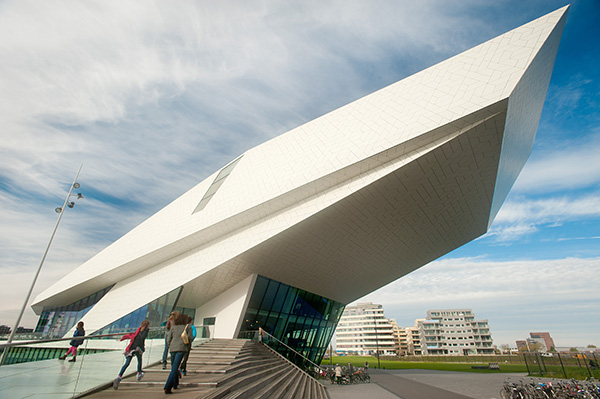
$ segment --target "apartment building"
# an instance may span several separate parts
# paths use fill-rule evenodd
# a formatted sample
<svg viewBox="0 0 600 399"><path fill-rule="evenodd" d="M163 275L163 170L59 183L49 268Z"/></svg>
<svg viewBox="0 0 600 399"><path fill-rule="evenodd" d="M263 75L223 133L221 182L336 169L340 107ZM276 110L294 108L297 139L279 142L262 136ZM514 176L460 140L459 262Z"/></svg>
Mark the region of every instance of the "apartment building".
<svg viewBox="0 0 600 399"><path fill-rule="evenodd" d="M488 320L476 320L475 316L471 309L437 309L427 311L427 319L418 321L419 329L422 342L422 354L427 355L460 355L483 354L494 354L493 343Z"/></svg>
<svg viewBox="0 0 600 399"><path fill-rule="evenodd" d="M395 322L386 318L384 314L383 306L379 304L367 303L359 303L354 306L347 306L342 314L335 333L336 341L336 349L337 353L368 355L395 355L399 348L397 336L399 328Z"/></svg>
<svg viewBox="0 0 600 399"><path fill-rule="evenodd" d="M400 351L400 337L402 333L402 329L397 323L394 319L389 319L390 323L392 324L394 340L395 340L394 353L399 355Z"/></svg>
<svg viewBox="0 0 600 399"><path fill-rule="evenodd" d="M406 336L407 340L406 345L407 350L406 354L411 355L420 355L424 354L422 346L423 341L422 340L421 327L421 323L426 319L416 319L414 326L405 328Z"/></svg>

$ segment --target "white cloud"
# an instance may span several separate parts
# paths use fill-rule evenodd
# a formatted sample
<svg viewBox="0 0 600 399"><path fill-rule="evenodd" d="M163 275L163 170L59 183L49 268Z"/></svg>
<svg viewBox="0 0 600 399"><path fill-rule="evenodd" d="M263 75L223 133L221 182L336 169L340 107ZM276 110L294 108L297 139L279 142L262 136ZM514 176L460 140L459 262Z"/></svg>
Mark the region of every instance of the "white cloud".
<svg viewBox="0 0 600 399"><path fill-rule="evenodd" d="M506 226L501 225L497 227L496 226L492 227L490 231L485 235L486 238L493 237L496 242L512 242L517 240L524 236L540 231L534 224L522 223Z"/></svg>
<svg viewBox="0 0 600 399"><path fill-rule="evenodd" d="M413 325L415 318L425 318L427 309L472 308L477 318L489 320L495 344L511 343L526 336L531 331L548 331L564 340L556 345L587 345L600 327L600 292L595 281L590 281L590 276L600 276L600 258L579 259L575 258L547 260L498 262L487 261L483 258L456 258L436 261L362 298L358 302L370 301L384 305L387 317L394 318L403 326ZM574 336L568 336L574 331L580 332L580 341L575 342ZM494 326L499 326L499 334L495 335Z"/></svg>
<svg viewBox="0 0 600 399"><path fill-rule="evenodd" d="M595 193L585 195L579 195L573 194L569 196L565 195L559 198L531 199L520 195L513 196L504 204L493 223L491 229L484 237L491 238L495 241L509 243L520 239L525 236L539 232L542 228L559 226L567 222L586 220L594 220L600 217L600 197Z"/></svg>
<svg viewBox="0 0 600 399"><path fill-rule="evenodd" d="M499 222L509 222L538 221L541 223L545 223L574 218L591 217L600 217L600 195L594 194L571 198L567 197L536 200L522 200L517 197L506 204L499 213L496 219Z"/></svg>
<svg viewBox="0 0 600 399"><path fill-rule="evenodd" d="M495 219L491 230L485 237L492 237L497 242L513 242L527 235L538 232L546 227L555 227L569 222L598 220L600 216L600 196L598 192L600 185L600 159L597 155L600 151L600 132L561 142L561 146L550 148L546 147L538 151L526 165L516 182L511 193Z"/></svg>
<svg viewBox="0 0 600 399"><path fill-rule="evenodd" d="M561 142L558 147L541 149L538 154L533 153L533 158L528 161L516 182L513 188L514 193L527 194L553 193L567 189L571 190L583 188L596 187L600 185L600 145L600 131L590 132L589 138ZM564 134L567 138L570 134Z"/></svg>

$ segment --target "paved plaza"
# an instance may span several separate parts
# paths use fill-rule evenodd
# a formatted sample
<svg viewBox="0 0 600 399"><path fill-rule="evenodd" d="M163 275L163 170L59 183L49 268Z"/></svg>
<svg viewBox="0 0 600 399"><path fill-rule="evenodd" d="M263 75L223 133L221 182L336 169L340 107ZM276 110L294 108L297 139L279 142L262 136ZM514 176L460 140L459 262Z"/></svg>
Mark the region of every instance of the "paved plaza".
<svg viewBox="0 0 600 399"><path fill-rule="evenodd" d="M427 370L380 370L370 369L371 384L339 385L327 385L327 390L331 399L443 399L499 399L503 383L508 377L515 382L527 375L520 373L470 373Z"/></svg>
<svg viewBox="0 0 600 399"><path fill-rule="evenodd" d="M386 370L370 369L371 384L334 385L324 381L330 399L463 399L471 398L480 399L499 399L503 382L508 378L515 382L526 376L522 373L471 373L425 370ZM0 399L71 398L74 392L83 392L95 386L106 384L114 378L123 361L121 352L113 351L78 359L77 363L62 362L55 359L0 367ZM125 397L165 397L161 389L169 371L155 365L162 352L159 347L148 350L145 359L147 375L142 383L130 382L117 391L109 389L90 397L108 397L112 398ZM184 377L182 387L177 393L176 397L187 398L202 397L202 390L190 383L193 379ZM135 366L130 369L135 373Z"/></svg>

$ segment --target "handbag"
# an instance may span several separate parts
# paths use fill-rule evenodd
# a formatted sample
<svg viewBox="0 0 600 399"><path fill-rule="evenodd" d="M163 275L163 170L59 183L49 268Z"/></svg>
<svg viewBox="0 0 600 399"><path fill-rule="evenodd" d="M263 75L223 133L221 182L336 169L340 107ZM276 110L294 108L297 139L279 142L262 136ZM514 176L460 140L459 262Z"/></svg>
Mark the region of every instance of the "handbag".
<svg viewBox="0 0 600 399"><path fill-rule="evenodd" d="M187 330L188 326L187 324L184 330L181 335L182 341L183 339L184 344L188 345L189 343L189 339L187 334Z"/></svg>

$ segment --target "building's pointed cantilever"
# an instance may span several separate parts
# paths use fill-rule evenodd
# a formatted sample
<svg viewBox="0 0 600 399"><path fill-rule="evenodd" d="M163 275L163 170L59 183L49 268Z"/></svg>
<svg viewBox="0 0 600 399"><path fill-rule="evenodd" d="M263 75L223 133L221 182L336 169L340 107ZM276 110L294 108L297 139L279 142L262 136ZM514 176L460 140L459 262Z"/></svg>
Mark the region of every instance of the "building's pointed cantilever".
<svg viewBox="0 0 600 399"><path fill-rule="evenodd" d="M271 281L311 293L310 298L327 298L344 305L412 271L486 232L531 151L567 12L567 6L502 35L316 119L249 150L225 168L212 175L38 296L34 307L38 312L58 310L85 297L85 305L94 305L84 318L88 331L98 330L135 312L136 317L161 317L157 300L195 310L197 323L214 318L216 336L232 338L248 327L245 320L259 315L265 305L252 295ZM272 319L281 324L281 334L294 334L297 325L282 321L286 310L275 291L270 306L281 306ZM100 300L86 296L114 285ZM171 292L179 293L168 300L164 296Z"/></svg>

